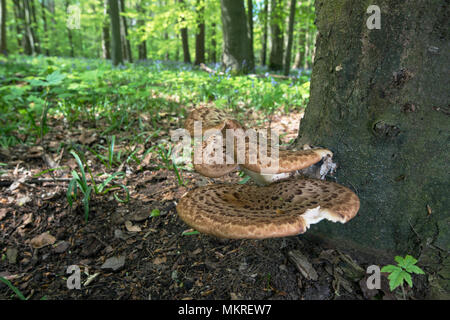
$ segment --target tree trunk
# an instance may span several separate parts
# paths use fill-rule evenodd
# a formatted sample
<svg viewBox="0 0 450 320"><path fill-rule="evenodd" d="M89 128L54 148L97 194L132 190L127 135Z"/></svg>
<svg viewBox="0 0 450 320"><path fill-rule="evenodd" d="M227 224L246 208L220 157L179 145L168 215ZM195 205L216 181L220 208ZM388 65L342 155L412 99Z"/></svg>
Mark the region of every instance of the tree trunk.
<svg viewBox="0 0 450 320"><path fill-rule="evenodd" d="M196 55L194 64L196 65L200 65L200 63L205 63L205 19L204 15L205 7L205 2L203 1L197 0L197 6L200 6L197 10L197 20L198 32L196 36Z"/></svg>
<svg viewBox="0 0 450 320"><path fill-rule="evenodd" d="M41 47L39 38L38 33L38 25L36 15L36 11L35 4L34 0L28 0L27 2L31 15L30 20L31 24L31 32L32 32L35 43L36 54L40 54L41 52Z"/></svg>
<svg viewBox="0 0 450 320"><path fill-rule="evenodd" d="M27 0L23 0L22 4L20 4L20 0L16 1L19 15L24 27L23 30L23 46L25 54L30 55L34 54L35 52L34 40L31 32L30 23L30 13L28 9L27 2Z"/></svg>
<svg viewBox="0 0 450 320"><path fill-rule="evenodd" d="M8 52L7 51L7 42L6 23L7 14L6 9L6 0L0 0L0 54L7 56Z"/></svg>
<svg viewBox="0 0 450 320"><path fill-rule="evenodd" d="M68 34L68 38L70 50L70 57L74 57L75 56L74 52L73 37L72 32L70 28L66 27ZM66 0L65 3L65 10L67 13L68 8L70 4L68 0Z"/></svg>
<svg viewBox="0 0 450 320"><path fill-rule="evenodd" d="M425 248L441 248L443 254L450 250L449 187L450 113L448 92L449 86L448 67L450 60L450 23L448 2L439 0L410 2L384 0L377 2L381 9L381 29L368 29L366 22L370 15L365 13L371 2L350 0L334 1L317 0L315 4L318 33L315 59L312 76L310 101L300 127L298 145L309 144L328 148L334 152L334 159L339 165L334 179L339 183L353 189L360 198L361 206L358 215L346 225L323 223L312 226L308 233L341 244L388 254L410 254L418 257L421 244ZM450 290L448 280L445 288Z"/></svg>
<svg viewBox="0 0 450 320"><path fill-rule="evenodd" d="M128 38L128 31L127 20L125 16L121 15L121 29L120 27L121 33L121 38L123 54L124 59L125 59L129 62L133 62L131 48L130 42ZM120 10L120 12L124 13L126 12L124 0L119 0Z"/></svg>
<svg viewBox="0 0 450 320"><path fill-rule="evenodd" d="M187 27L183 27L180 31L181 33L182 44L184 59L184 63L191 63L191 61L189 49L188 35L188 31ZM179 0L180 5L182 6L183 10L185 10L185 5L184 0ZM184 21L184 17L180 20Z"/></svg>
<svg viewBox="0 0 450 320"><path fill-rule="evenodd" d="M123 63L122 47L121 40L120 24L119 5L117 0L108 0L111 26L111 40L112 65L116 66Z"/></svg>
<svg viewBox="0 0 450 320"><path fill-rule="evenodd" d="M221 14L223 30L223 52L222 63L225 68L230 68L233 72L238 73L242 72L247 73L253 71L254 67L251 55L250 40L247 28L247 23L244 4L243 0L221 0Z"/></svg>
<svg viewBox="0 0 450 320"><path fill-rule="evenodd" d="M43 42L45 49L45 53L48 57L50 54L50 52L48 46L48 29L46 13L47 10L45 2L47 1L43 0L41 2L41 11L43 23L44 33L44 38Z"/></svg>
<svg viewBox="0 0 450 320"><path fill-rule="evenodd" d="M102 32L102 58L105 59L110 60L111 58L111 54L110 50L111 46L110 39L110 30L109 26L110 24L109 19L108 4L107 0L100 0L103 7L103 11Z"/></svg>
<svg viewBox="0 0 450 320"><path fill-rule="evenodd" d="M267 49L268 29L268 0L264 0L263 23L263 30L262 41L261 60L261 65L264 66L266 65Z"/></svg>
<svg viewBox="0 0 450 320"><path fill-rule="evenodd" d="M271 5L271 20L270 24L271 28L271 41L272 45L270 54L269 65L269 69L274 70L282 70L283 66L283 54L284 34L280 26L282 19L282 0L272 0Z"/></svg>
<svg viewBox="0 0 450 320"><path fill-rule="evenodd" d="M288 28L288 39L285 57L284 68L284 75L288 76L289 74L290 67L291 55L293 40L293 34L295 15L296 0L291 0L290 5L289 23Z"/></svg>
<svg viewBox="0 0 450 320"><path fill-rule="evenodd" d="M142 41L140 41L138 45L138 59L141 60L146 60L147 58L147 50L146 41L144 40ZM141 3L140 2L136 5L136 9L139 14L144 15L145 15L145 9L143 8ZM144 25L144 20L143 20L140 18L138 18L137 23L138 28L142 28ZM142 32L141 30L140 33Z"/></svg>
<svg viewBox="0 0 450 320"><path fill-rule="evenodd" d="M298 69L303 66L304 56L305 37L305 33L302 31L299 32L298 45L297 52L295 58L293 69Z"/></svg>
<svg viewBox="0 0 450 320"><path fill-rule="evenodd" d="M253 1L251 0L247 0L247 10L248 30L250 42L250 52L251 60L252 60L251 64L254 65L254 40L253 21Z"/></svg>
<svg viewBox="0 0 450 320"><path fill-rule="evenodd" d="M214 63L216 63L217 59L217 51L216 32L216 24L214 23L212 23L211 28L211 46L210 61Z"/></svg>

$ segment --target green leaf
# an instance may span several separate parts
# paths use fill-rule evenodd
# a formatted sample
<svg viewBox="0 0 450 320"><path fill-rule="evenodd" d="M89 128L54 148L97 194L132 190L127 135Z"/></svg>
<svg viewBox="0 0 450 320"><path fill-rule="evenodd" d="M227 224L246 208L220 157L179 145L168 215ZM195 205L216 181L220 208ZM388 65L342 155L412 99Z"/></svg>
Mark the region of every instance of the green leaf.
<svg viewBox="0 0 450 320"><path fill-rule="evenodd" d="M156 217L160 216L160 210L158 209L153 209L151 212L150 216L152 217Z"/></svg>
<svg viewBox="0 0 450 320"><path fill-rule="evenodd" d="M3 277L0 277L0 281L6 284L21 300L27 300L20 290L13 285L9 280Z"/></svg>
<svg viewBox="0 0 450 320"><path fill-rule="evenodd" d="M419 267L415 265L412 265L405 269L405 270L410 273L421 274L425 274L425 272Z"/></svg>
<svg viewBox="0 0 450 320"><path fill-rule="evenodd" d="M182 235L185 236L196 235L201 233L198 231L189 231L187 232L183 232Z"/></svg>
<svg viewBox="0 0 450 320"><path fill-rule="evenodd" d="M395 270L388 276L390 288L391 291L395 290L398 286L402 285L403 281L402 272L404 271L400 270Z"/></svg>
<svg viewBox="0 0 450 320"><path fill-rule="evenodd" d="M396 271L400 271L403 270L399 267L394 265L386 265L388 266L384 266L381 270L381 272L384 272L391 273Z"/></svg>

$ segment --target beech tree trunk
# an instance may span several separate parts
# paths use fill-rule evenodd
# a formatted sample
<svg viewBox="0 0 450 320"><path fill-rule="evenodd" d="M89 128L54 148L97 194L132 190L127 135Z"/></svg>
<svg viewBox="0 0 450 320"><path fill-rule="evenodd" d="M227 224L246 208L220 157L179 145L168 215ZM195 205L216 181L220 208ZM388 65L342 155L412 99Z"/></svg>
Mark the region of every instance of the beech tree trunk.
<svg viewBox="0 0 450 320"><path fill-rule="evenodd" d="M147 57L147 51L146 40L142 41L138 44L138 59L141 60L145 60ZM141 14L145 14L145 9L143 8L141 3L139 2L136 6L136 8L137 12ZM137 26L141 28L142 27L144 26L144 22L142 19L138 19L137 22Z"/></svg>
<svg viewBox="0 0 450 320"><path fill-rule="evenodd" d="M128 31L127 20L125 16L121 15L120 14L121 21L120 26L121 24L120 30L121 34L122 50L123 57L129 62L133 62L133 61L130 42L128 38ZM124 0L119 0L120 10L121 13L125 13L126 11Z"/></svg>
<svg viewBox="0 0 450 320"><path fill-rule="evenodd" d="M223 52L222 63L225 68L230 68L233 72L238 73L242 72L247 73L253 71L254 67L254 61L251 55L250 42L247 26L247 22L243 0L221 0L221 13L223 32Z"/></svg>
<svg viewBox="0 0 450 320"><path fill-rule="evenodd" d="M116 66L123 63L122 47L121 40L120 24L119 5L117 0L108 0L109 6L109 10L111 26L111 40L112 65Z"/></svg>
<svg viewBox="0 0 450 320"><path fill-rule="evenodd" d="M288 76L289 75L291 56L293 40L293 33L295 17L295 13L296 1L298 0L291 0L290 5L289 25L288 26L288 39L285 57L284 66L284 75Z"/></svg>
<svg viewBox="0 0 450 320"><path fill-rule="evenodd" d="M191 61L189 49L188 35L188 31L187 27L183 27L180 31L181 35L182 44L184 60L184 63L191 63ZM184 9L185 5L184 0L179 0L179 2ZM182 21L184 21L184 18L182 18Z"/></svg>
<svg viewBox="0 0 450 320"><path fill-rule="evenodd" d="M361 207L356 217L345 225L323 222L312 226L307 234L318 236L333 243L391 255L407 253L419 258L421 262L446 266L447 281L439 284L448 292L450 285L448 281L450 240L449 154L450 140L449 76L450 48L449 34L450 26L448 1L437 0L409 2L393 0L381 0L377 2L381 10L381 29L368 29L366 22L370 15L366 13L371 1L342 0L338 1L316 0L316 22L318 30L315 61L313 66L310 101L300 127L297 145L309 144L328 148L334 152L334 160L338 165L335 181L354 190L361 200ZM425 252L442 253L438 260L431 262Z"/></svg>
<svg viewBox="0 0 450 320"><path fill-rule="evenodd" d="M102 32L102 58L110 60L111 58L111 54L110 50L111 46L110 37L110 31L109 24L110 26L108 7L108 0L101 0L103 7L103 11Z"/></svg>
<svg viewBox="0 0 450 320"><path fill-rule="evenodd" d="M2 54L6 56L8 54L7 50L7 46L6 19L7 15L6 8L6 0L0 0L0 54Z"/></svg>
<svg viewBox="0 0 450 320"><path fill-rule="evenodd" d="M263 24L262 36L262 40L261 38L262 44L261 55L260 60L261 58L261 65L264 66L266 65L267 49L268 29L268 18L269 20L268 13L268 0L264 0L264 5L262 17L263 17L262 26Z"/></svg>
<svg viewBox="0 0 450 320"><path fill-rule="evenodd" d="M250 55L253 62L251 63L254 64L254 40L253 21L253 1L251 0L247 0L247 14L248 26L248 30L250 42Z"/></svg>
<svg viewBox="0 0 450 320"><path fill-rule="evenodd" d="M271 17L270 21L271 33L271 48L269 62L269 69L274 70L282 70L283 66L283 52L284 38L284 34L280 26L282 19L282 4L283 0L272 0L271 5Z"/></svg>
<svg viewBox="0 0 450 320"><path fill-rule="evenodd" d="M205 4L203 1L197 0L197 6L199 7L197 10L197 18L198 32L196 35L196 55L194 64L196 65L200 65L200 63L205 63L205 19L204 14L205 8Z"/></svg>

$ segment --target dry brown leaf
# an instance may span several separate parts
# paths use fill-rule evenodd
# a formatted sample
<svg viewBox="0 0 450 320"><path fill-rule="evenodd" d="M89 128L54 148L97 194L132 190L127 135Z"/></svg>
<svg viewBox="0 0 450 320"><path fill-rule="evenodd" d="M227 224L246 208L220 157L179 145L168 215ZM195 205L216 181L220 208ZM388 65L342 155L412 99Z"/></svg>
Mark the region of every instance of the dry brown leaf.
<svg viewBox="0 0 450 320"><path fill-rule="evenodd" d="M127 220L125 223L125 225L126 229L130 232L140 232L142 231L140 227L136 225L133 225L131 221Z"/></svg>
<svg viewBox="0 0 450 320"><path fill-rule="evenodd" d="M48 233L49 232L45 232L40 235L35 237L32 240L31 238L30 245L34 248L40 248L45 247L45 246L54 244L56 240L56 238Z"/></svg>

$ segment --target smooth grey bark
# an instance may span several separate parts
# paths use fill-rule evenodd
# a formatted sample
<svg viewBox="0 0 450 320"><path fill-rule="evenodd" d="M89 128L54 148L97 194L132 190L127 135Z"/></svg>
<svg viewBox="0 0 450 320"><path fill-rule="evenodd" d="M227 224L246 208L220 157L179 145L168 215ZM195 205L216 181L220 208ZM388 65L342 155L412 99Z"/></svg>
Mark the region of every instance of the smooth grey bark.
<svg viewBox="0 0 450 320"><path fill-rule="evenodd" d="M370 15L365 12L372 2L351 0L333 1L317 0L315 4L318 33L315 60L312 73L310 101L300 127L297 145L309 144L328 148L333 151L338 168L333 180L352 189L360 198L361 206L357 216L345 225L323 222L312 226L308 233L335 244L388 255L410 254L421 259L421 263L446 264L448 278L450 241L449 153L450 147L450 122L448 65L450 61L450 23L448 2L437 0L410 3L393 0L381 0L377 3L381 9L381 29L368 29L366 22ZM442 254L435 262L430 262L427 252ZM448 293L450 282L440 284Z"/></svg>
<svg viewBox="0 0 450 320"><path fill-rule="evenodd" d="M254 67L254 61L251 55L250 43L250 39L247 28L247 22L243 0L221 0L221 15L223 31L223 50L222 63L224 68L230 68L232 72L237 73L241 72L246 73L253 71Z"/></svg>
<svg viewBox="0 0 450 320"><path fill-rule="evenodd" d="M295 17L296 7L296 1L298 0L291 0L290 5L289 23L288 26L288 39L285 57L284 66L284 75L288 76L289 75L291 56L293 40L293 34Z"/></svg>
<svg viewBox="0 0 450 320"><path fill-rule="evenodd" d="M108 0L111 26L111 47L112 65L116 66L123 63L122 47L121 38L120 24L119 5L117 0Z"/></svg>
<svg viewBox="0 0 450 320"><path fill-rule="evenodd" d="M6 4L6 0L1 0L0 3L0 54L2 54L6 56L8 54L7 49L7 42L6 23L7 13Z"/></svg>
<svg viewBox="0 0 450 320"><path fill-rule="evenodd" d="M271 48L269 60L269 69L274 70L282 70L283 66L283 54L284 38L284 34L282 29L280 25L282 21L282 10L283 0L271 0L271 17L270 21L271 33Z"/></svg>

